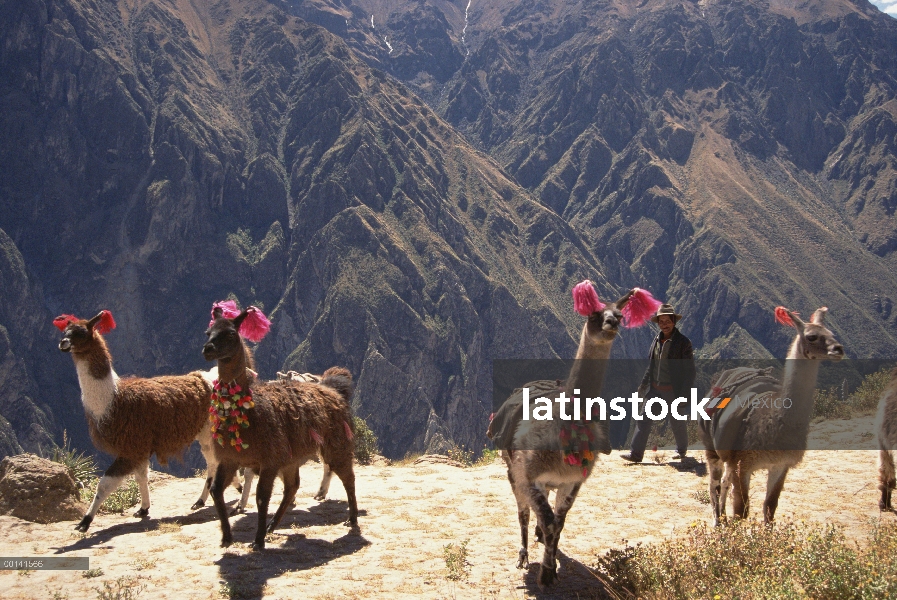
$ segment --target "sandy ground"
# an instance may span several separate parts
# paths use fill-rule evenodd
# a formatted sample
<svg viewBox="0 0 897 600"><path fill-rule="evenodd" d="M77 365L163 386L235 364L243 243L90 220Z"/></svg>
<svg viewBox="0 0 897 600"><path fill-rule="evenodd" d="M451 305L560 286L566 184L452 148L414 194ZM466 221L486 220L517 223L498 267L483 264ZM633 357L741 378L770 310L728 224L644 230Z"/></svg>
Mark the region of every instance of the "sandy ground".
<svg viewBox="0 0 897 600"><path fill-rule="evenodd" d="M0 516L0 556L86 556L102 574L88 579L82 571L0 571L1 598L98 598L104 582L113 583L123 576L138 578L140 599L271 598L586 598L603 596L601 583L586 568L609 548L677 536L695 521L710 522L710 506L701 502L697 493L707 488L706 466L699 461L684 465L670 460L671 449L649 452L643 465L629 465L616 452L602 459L570 513L560 542L560 583L543 595L536 586L537 563L522 571L515 568L519 538L515 505L502 463L465 469L444 465L358 467L356 471L361 527L355 533L341 524L349 514L341 483L334 477L327 502L312 500L321 475L320 465L306 465L296 507L288 513L262 553L249 550L257 519L252 502L248 513L231 519L236 543L228 549L219 548L220 532L212 504L195 512L188 510L201 489L202 479L177 479L153 473L151 518L142 520L126 515L98 515L86 536L73 531L75 522L42 525ZM862 537L867 519L878 519L875 451L813 450L798 469L792 470L779 504L778 518L839 523L850 536ZM443 547L468 540L469 575L461 582L448 579ZM846 421L828 421L813 427L816 447L828 440L837 441L846 429L871 428L871 417ZM752 518L756 518L765 490L765 475L754 477L751 494ZM531 543L530 558L537 562L541 556L541 546ZM233 488L225 493L230 504L237 500ZM278 486L271 506L280 501Z"/></svg>

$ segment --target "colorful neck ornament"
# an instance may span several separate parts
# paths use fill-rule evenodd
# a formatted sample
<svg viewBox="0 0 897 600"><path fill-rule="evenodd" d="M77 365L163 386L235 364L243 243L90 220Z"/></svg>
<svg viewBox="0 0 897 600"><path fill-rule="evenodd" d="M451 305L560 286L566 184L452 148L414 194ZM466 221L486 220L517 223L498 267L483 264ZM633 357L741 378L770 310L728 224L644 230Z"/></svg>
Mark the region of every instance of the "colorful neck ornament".
<svg viewBox="0 0 897 600"><path fill-rule="evenodd" d="M564 462L572 466L583 466L583 477L588 476L588 466L594 462L594 454L592 450L594 443L594 434L588 423L574 422L561 424L560 437Z"/></svg>
<svg viewBox="0 0 897 600"><path fill-rule="evenodd" d="M215 379L213 383L213 393L211 394L210 419L212 423L212 437L217 441L219 445L224 446L225 437L229 438L230 445L238 452L249 447L241 438L238 430L249 427L248 411L255 406L249 388L244 392L240 385L233 381L226 385Z"/></svg>

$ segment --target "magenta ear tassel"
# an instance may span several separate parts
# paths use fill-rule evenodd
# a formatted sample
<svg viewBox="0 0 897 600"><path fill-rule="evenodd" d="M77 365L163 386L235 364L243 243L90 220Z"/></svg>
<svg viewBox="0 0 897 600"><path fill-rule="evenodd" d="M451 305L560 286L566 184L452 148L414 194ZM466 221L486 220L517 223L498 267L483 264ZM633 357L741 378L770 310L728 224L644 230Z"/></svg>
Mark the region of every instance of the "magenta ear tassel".
<svg viewBox="0 0 897 600"><path fill-rule="evenodd" d="M636 288L628 301L621 310L624 318L624 326L628 328L633 328L643 326L657 311L662 303L654 298L650 292L644 289Z"/></svg>
<svg viewBox="0 0 897 600"><path fill-rule="evenodd" d="M251 306L247 310L247 315L240 325L239 333L248 340L254 342L258 342L262 340L270 329L271 322L257 307Z"/></svg>
<svg viewBox="0 0 897 600"><path fill-rule="evenodd" d="M606 305L600 301L591 281L585 280L575 286L572 291L574 302L574 309L580 314L587 317L595 312L598 312L604 309Z"/></svg>

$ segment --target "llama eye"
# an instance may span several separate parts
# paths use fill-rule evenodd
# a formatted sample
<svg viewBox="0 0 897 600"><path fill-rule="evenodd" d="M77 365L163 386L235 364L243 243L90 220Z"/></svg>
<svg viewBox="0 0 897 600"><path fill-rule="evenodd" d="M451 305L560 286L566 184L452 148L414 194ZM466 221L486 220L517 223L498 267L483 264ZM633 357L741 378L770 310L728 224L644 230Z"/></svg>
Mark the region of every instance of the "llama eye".
<svg viewBox="0 0 897 600"><path fill-rule="evenodd" d="M806 336L807 341L811 342L815 342L818 338L818 335L814 334L810 334Z"/></svg>

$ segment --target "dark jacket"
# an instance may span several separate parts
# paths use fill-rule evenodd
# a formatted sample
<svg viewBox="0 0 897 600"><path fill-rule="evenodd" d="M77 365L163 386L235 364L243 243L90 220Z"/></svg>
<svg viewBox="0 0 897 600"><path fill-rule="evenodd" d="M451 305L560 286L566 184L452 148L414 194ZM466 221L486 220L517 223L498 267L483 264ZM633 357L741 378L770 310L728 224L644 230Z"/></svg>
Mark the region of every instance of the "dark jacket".
<svg viewBox="0 0 897 600"><path fill-rule="evenodd" d="M674 328L669 341L670 346L665 360L675 360L668 365L668 372L673 388L674 397L690 397L690 391L694 384L696 374L691 341L676 328ZM656 373L655 349L660 342L662 332L659 332L652 343L649 355L650 362L639 389L642 393L646 393L652 382L652 373Z"/></svg>

